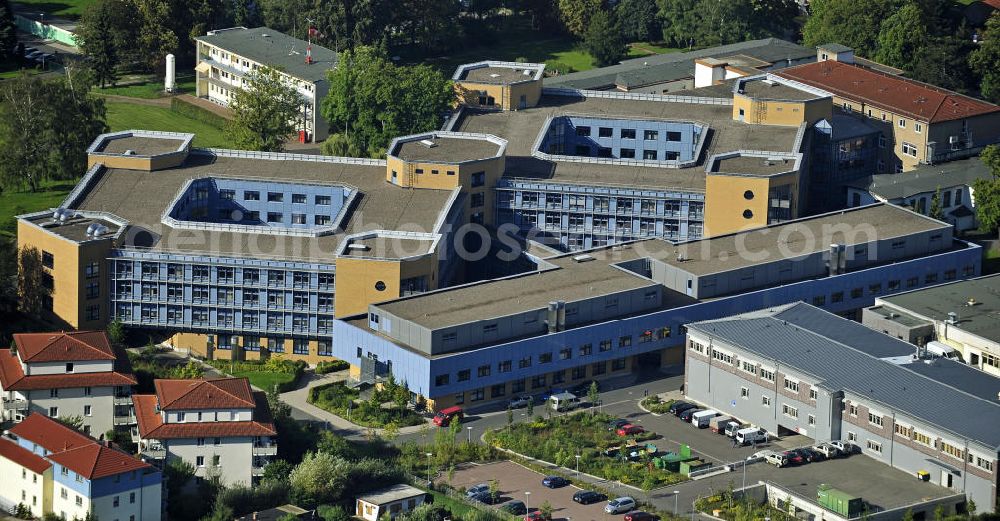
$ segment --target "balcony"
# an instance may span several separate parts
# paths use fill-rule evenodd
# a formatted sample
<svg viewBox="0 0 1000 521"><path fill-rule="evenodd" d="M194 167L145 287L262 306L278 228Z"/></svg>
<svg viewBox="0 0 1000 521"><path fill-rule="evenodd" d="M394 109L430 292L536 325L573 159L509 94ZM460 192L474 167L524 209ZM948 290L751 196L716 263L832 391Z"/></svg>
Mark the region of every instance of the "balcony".
<svg viewBox="0 0 1000 521"><path fill-rule="evenodd" d="M275 456L277 453L277 444L271 443L273 444L254 444L252 451L252 455L257 456Z"/></svg>
<svg viewBox="0 0 1000 521"><path fill-rule="evenodd" d="M27 411L29 408L29 404L27 400L19 399L12 399L4 398L2 401L2 407L4 410L17 411Z"/></svg>
<svg viewBox="0 0 1000 521"><path fill-rule="evenodd" d="M132 400L130 395L116 394L114 397L114 405L119 406L132 406Z"/></svg>
<svg viewBox="0 0 1000 521"><path fill-rule="evenodd" d="M164 460L166 457L166 450L161 447L154 447L141 450L141 456L147 459L154 460Z"/></svg>

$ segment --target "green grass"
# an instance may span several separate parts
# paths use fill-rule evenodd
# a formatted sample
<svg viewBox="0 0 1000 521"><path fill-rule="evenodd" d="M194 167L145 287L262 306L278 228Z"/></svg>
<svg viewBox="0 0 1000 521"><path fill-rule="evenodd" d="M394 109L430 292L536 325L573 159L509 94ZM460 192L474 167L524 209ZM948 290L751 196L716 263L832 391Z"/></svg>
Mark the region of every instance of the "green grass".
<svg viewBox="0 0 1000 521"><path fill-rule="evenodd" d="M249 379L250 384L260 389L267 391L271 390L276 385L289 383L295 379L295 375L291 373L281 373L266 371L237 371L231 375L237 377L245 377Z"/></svg>
<svg viewBox="0 0 1000 521"><path fill-rule="evenodd" d="M417 487L430 493L434 499L432 504L446 508L452 514L453 518L464 519L466 515L476 510L471 506L460 501L454 499L440 492L427 489L423 487Z"/></svg>
<svg viewBox="0 0 1000 521"><path fill-rule="evenodd" d="M201 147L209 147L232 148L232 144L222 128L194 119L174 111L167 107L160 107L110 101L106 103L107 109L107 122L112 131L135 129L196 133L194 146Z"/></svg>
<svg viewBox="0 0 1000 521"><path fill-rule="evenodd" d="M43 182L38 192L4 191L0 193L0 235L14 236L16 231L16 220L13 218L17 215L44 210L58 206L75 185L75 181L50 181Z"/></svg>
<svg viewBox="0 0 1000 521"><path fill-rule="evenodd" d="M70 19L78 19L87 7L97 0L14 0L14 3L21 4L23 10L32 11L43 12L47 14Z"/></svg>
<svg viewBox="0 0 1000 521"><path fill-rule="evenodd" d="M165 97L166 93L163 90L163 82L157 80L134 84L102 88L95 87L94 92L98 94L115 95L146 99L153 99ZM178 79L177 84L177 91L183 93L194 93L195 89L195 82L193 76Z"/></svg>
<svg viewBox="0 0 1000 521"><path fill-rule="evenodd" d="M1000 273L1000 250L996 249L992 249L988 250L984 250L984 256L982 264L982 274L985 275L989 274Z"/></svg>
<svg viewBox="0 0 1000 521"><path fill-rule="evenodd" d="M628 58L633 58L651 55L672 53L684 51L680 49L666 46L662 43L652 42L634 42L629 44Z"/></svg>

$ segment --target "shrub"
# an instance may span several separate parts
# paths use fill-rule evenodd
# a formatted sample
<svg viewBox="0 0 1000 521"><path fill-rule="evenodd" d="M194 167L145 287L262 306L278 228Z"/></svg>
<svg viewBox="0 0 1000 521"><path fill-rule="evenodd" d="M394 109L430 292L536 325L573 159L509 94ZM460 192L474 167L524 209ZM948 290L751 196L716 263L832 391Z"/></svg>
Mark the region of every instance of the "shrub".
<svg viewBox="0 0 1000 521"><path fill-rule="evenodd" d="M343 360L325 360L318 363L315 370L315 374L325 374L345 370L349 368L350 364Z"/></svg>

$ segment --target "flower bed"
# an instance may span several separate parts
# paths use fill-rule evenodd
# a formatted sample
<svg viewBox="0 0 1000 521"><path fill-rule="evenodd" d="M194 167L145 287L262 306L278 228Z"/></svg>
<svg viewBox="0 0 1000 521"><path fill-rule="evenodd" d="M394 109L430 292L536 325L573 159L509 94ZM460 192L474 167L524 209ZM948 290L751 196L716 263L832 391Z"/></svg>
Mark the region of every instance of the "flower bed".
<svg viewBox="0 0 1000 521"><path fill-rule="evenodd" d="M219 370L234 377L246 377L253 386L266 391L277 390L280 394L294 389L296 383L301 376L306 366L306 362L285 360L278 357L273 357L265 361L241 361L211 360L206 362Z"/></svg>
<svg viewBox="0 0 1000 521"><path fill-rule="evenodd" d="M667 414L669 411L669 407L675 402L672 400L662 401L656 394L647 398L642 401L642 406L653 413L662 414Z"/></svg>
<svg viewBox="0 0 1000 521"><path fill-rule="evenodd" d="M635 461L629 461L618 456L605 456L605 449L619 447L619 454L626 452L620 449L628 440L635 440L640 446L658 437L655 433L646 433L626 438L619 437L609 429L608 423L614 418L603 414L593 415L583 412L575 414L565 415L546 420L538 417L532 422L518 423L489 434L488 441L496 446L571 469L576 469L576 455L580 454L579 471L649 490L688 479L680 474L655 467L649 457L642 457Z"/></svg>

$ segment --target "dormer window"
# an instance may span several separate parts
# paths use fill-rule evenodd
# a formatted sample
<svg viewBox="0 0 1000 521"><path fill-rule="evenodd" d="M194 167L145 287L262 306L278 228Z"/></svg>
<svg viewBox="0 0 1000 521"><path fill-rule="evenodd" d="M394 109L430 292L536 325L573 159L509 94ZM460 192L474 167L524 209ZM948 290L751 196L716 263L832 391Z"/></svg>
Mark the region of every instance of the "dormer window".
<svg viewBox="0 0 1000 521"><path fill-rule="evenodd" d="M184 412L180 412L178 413L177 414L177 421L181 423L185 422L185 414Z"/></svg>
<svg viewBox="0 0 1000 521"><path fill-rule="evenodd" d="M74 363L66 363L65 365L66 369L66 373L73 373L74 371Z"/></svg>

